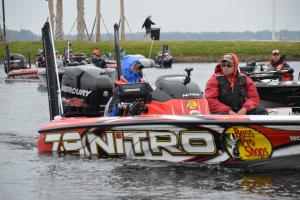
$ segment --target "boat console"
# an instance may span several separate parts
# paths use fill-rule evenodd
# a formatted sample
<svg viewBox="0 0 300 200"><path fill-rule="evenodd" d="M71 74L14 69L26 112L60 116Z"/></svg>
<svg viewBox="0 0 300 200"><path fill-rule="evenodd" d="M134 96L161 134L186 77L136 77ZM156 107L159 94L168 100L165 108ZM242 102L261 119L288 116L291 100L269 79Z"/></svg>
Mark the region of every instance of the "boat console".
<svg viewBox="0 0 300 200"><path fill-rule="evenodd" d="M151 100L151 94L153 90L149 84L150 83L136 83L132 84L125 84L119 85L117 92L121 102L127 103L131 103L137 101L142 101L145 103L149 103Z"/></svg>

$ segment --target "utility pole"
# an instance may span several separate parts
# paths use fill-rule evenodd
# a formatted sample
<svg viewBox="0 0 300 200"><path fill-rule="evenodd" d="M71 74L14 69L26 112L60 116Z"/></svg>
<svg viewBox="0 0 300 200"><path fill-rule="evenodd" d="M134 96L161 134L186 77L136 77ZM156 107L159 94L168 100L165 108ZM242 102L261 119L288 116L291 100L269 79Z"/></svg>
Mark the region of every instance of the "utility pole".
<svg viewBox="0 0 300 200"><path fill-rule="evenodd" d="M49 4L48 2L49 8L50 17L51 23L51 27L54 34L55 32L55 28L54 24L55 20L54 9L54 5L53 0L48 0Z"/></svg>
<svg viewBox="0 0 300 200"><path fill-rule="evenodd" d="M100 34L100 16L101 18L100 9L100 0L96 0L96 42L99 41L101 41Z"/></svg>
<svg viewBox="0 0 300 200"><path fill-rule="evenodd" d="M56 9L56 16L55 20L56 22L55 35L55 39L58 40L63 40L64 35L63 30L63 1L61 0L57 0Z"/></svg>
<svg viewBox="0 0 300 200"><path fill-rule="evenodd" d="M83 40L85 36L84 33L85 26L84 17L84 0L77 0L77 40Z"/></svg>
<svg viewBox="0 0 300 200"><path fill-rule="evenodd" d="M124 6L124 0L120 0L120 14L121 14L120 18L121 22L120 20L121 24L120 22L121 30L121 40L125 40L125 21Z"/></svg>
<svg viewBox="0 0 300 200"><path fill-rule="evenodd" d="M276 39L276 29L275 31L276 27L275 29L276 23L276 0L273 0L272 4L273 2L272 9L273 7L272 12L272 40L275 41Z"/></svg>

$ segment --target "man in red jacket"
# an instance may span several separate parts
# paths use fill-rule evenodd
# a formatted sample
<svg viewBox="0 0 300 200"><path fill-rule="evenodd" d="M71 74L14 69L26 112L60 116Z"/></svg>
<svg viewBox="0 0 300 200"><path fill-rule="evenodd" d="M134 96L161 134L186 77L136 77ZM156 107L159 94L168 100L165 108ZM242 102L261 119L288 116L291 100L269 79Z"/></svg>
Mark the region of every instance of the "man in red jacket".
<svg viewBox="0 0 300 200"><path fill-rule="evenodd" d="M286 63L285 56L283 56L281 55L279 50L278 49L274 49L270 58L269 66L271 66L273 70L279 71L282 70L289 70L291 69L289 65ZM293 70L289 72L285 72L281 74L281 80L284 81L292 81L293 79Z"/></svg>
<svg viewBox="0 0 300 200"><path fill-rule="evenodd" d="M265 109L259 106L260 100L257 90L253 82L250 78L243 74L238 71L238 59L236 55L232 53L228 53L222 56L221 62L215 68L215 72L211 78L207 82L205 90L205 96L208 102L211 114L218 114L241 115L267 115L268 113Z"/></svg>

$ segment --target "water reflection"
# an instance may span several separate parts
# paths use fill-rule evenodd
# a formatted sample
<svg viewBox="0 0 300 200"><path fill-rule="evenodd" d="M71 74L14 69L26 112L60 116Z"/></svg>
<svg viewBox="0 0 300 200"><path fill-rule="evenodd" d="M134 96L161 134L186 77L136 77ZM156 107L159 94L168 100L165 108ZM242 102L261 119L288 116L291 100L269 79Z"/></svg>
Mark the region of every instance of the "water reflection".
<svg viewBox="0 0 300 200"><path fill-rule="evenodd" d="M47 92L40 88L38 83L25 83L21 82L11 83L5 82L0 69L0 89L1 93L0 104L0 116L1 120L0 133L0 194L3 199L27 199L38 200L59 199L64 200L83 199L223 199L297 199L300 194L300 177L299 172L291 171L281 171L257 173L247 173L243 171L224 168L217 166L200 166L196 164L182 164L165 162L136 160L85 158L70 155L60 156L56 154L44 155L39 155L36 149L37 133L38 128L49 121L47 96ZM205 82L212 73L214 64L179 64L175 63L172 69L145 69L146 76L153 85L158 76L171 73L184 73L184 67L195 67L191 77L204 89ZM297 74L300 69L300 62L288 63L295 68Z"/></svg>
<svg viewBox="0 0 300 200"><path fill-rule="evenodd" d="M116 189L121 190L126 194L126 188L138 188L142 190L147 190L150 188L158 188L153 193L160 191L159 195L164 192L164 196L169 194L180 198L194 198L199 197L199 193L201 193L201 197L207 197L211 199L218 197L219 193L227 193L233 191L239 194L239 198L244 195L251 195L254 199L267 198L277 198L286 197L293 198L298 196L300 192L296 187L288 187L284 181L285 177L284 175L278 176L278 172L267 174L253 175L230 169L221 169L218 167L200 167L196 165L186 166L178 164L174 164L158 162L145 162L140 165L125 164L112 170L113 177L119 177L119 179L111 181L111 183ZM157 193L150 197L159 197ZM293 185L300 185L299 180L297 183L293 183ZM133 197L128 194L126 197ZM300 178L298 174L296 178ZM205 193L209 190L209 194Z"/></svg>

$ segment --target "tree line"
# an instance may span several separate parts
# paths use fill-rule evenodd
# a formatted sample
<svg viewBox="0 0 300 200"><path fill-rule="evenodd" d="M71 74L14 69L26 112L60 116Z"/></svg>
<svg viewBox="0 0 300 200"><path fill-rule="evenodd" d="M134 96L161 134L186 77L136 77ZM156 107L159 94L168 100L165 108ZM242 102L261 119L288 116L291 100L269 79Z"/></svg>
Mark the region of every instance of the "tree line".
<svg viewBox="0 0 300 200"><path fill-rule="evenodd" d="M272 40L272 32L265 30L266 31L250 32L252 31L238 32L203 32L199 33L191 32L160 32L160 40L175 40L180 41L195 40ZM41 35L35 34L28 30L23 30L17 31L11 30L7 30L7 41L30 41L41 40ZM285 41L289 40L296 41L300 40L300 31L294 31L282 30L278 32L277 31L276 36L277 40L281 40ZM137 33L129 33L125 34L125 40L138 40L144 37L144 32L139 32ZM113 33L106 33L101 35L101 39L104 41L113 39ZM64 40L77 40L77 35L72 35L70 36L65 36Z"/></svg>

